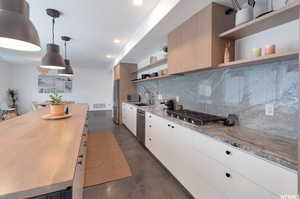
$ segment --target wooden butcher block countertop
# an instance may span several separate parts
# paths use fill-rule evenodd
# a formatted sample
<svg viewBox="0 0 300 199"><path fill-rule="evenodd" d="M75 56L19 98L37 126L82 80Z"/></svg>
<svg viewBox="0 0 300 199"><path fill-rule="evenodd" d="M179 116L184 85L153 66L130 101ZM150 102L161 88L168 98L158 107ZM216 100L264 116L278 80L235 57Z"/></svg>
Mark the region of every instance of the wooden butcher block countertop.
<svg viewBox="0 0 300 199"><path fill-rule="evenodd" d="M43 194L64 189L72 185L74 175L83 131L84 131L88 108L88 105L82 104L69 105L69 111L74 115L69 119L50 121L41 119L41 116L49 113L49 109L45 108L31 112L19 117L0 123L0 199L19 199Z"/></svg>

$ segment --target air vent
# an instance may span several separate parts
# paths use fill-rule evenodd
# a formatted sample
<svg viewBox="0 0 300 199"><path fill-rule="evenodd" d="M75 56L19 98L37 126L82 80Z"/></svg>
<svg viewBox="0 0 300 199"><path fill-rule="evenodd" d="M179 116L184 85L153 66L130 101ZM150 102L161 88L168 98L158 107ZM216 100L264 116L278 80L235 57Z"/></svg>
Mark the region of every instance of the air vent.
<svg viewBox="0 0 300 199"><path fill-rule="evenodd" d="M100 103L98 104L94 104L93 107L95 109L101 109L106 108L106 104L104 103Z"/></svg>

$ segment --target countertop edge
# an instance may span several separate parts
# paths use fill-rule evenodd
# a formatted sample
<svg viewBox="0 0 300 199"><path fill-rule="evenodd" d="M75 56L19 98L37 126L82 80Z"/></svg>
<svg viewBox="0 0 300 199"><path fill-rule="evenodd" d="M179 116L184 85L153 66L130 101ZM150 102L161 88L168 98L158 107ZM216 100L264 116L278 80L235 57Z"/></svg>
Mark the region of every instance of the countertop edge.
<svg viewBox="0 0 300 199"><path fill-rule="evenodd" d="M61 190L66 189L69 187L72 187L73 182L70 180L68 181L62 182L55 184L49 185L42 187L34 188L36 189L26 190L22 191L8 194L2 195L0 195L0 199L21 199L33 197L39 196L44 194L56 192Z"/></svg>

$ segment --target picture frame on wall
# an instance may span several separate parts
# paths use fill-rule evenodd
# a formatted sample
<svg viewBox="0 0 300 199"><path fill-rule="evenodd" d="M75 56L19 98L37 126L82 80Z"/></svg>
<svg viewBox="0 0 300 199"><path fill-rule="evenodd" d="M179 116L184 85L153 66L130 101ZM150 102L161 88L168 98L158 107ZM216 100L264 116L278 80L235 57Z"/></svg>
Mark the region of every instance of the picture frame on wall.
<svg viewBox="0 0 300 199"><path fill-rule="evenodd" d="M52 93L55 91L59 93L72 93L73 82L72 77L66 77L54 75L39 75L38 78L38 89L39 93Z"/></svg>

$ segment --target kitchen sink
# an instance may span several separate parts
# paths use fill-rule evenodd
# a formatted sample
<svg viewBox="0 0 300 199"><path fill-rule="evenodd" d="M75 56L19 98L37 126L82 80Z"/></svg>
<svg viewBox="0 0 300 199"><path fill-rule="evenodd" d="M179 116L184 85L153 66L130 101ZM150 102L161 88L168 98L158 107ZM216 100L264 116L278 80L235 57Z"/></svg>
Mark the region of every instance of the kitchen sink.
<svg viewBox="0 0 300 199"><path fill-rule="evenodd" d="M137 106L151 106L148 104L140 103L138 104L134 104Z"/></svg>

